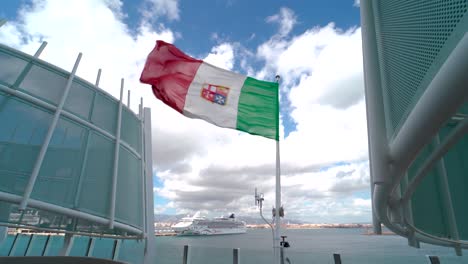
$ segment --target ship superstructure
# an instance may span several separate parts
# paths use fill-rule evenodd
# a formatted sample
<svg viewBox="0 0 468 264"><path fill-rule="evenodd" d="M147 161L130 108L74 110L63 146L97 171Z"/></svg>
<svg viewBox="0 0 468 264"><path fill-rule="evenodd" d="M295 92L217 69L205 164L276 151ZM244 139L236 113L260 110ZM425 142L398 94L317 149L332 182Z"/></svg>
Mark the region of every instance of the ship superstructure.
<svg viewBox="0 0 468 264"><path fill-rule="evenodd" d="M212 235L235 234L240 234L246 232L246 226L245 222L236 220L234 214L232 214L228 217L219 217L211 219L206 218L201 216L198 211L194 216L190 217L184 217L181 221L176 224L172 226L173 230L179 235Z"/></svg>

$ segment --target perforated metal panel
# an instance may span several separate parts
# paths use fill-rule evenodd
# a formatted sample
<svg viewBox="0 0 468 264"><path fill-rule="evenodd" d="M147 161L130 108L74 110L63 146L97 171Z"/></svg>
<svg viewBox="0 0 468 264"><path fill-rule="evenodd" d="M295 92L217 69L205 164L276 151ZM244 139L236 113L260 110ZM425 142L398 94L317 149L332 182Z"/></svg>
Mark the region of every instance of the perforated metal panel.
<svg viewBox="0 0 468 264"><path fill-rule="evenodd" d="M385 100L385 108L388 121L388 136L392 137L404 120L414 104L426 88L443 62L466 30L467 22L466 16L467 10L467 0L386 0L384 1L374 1L374 11L377 24L376 30L379 49L379 56Z"/></svg>

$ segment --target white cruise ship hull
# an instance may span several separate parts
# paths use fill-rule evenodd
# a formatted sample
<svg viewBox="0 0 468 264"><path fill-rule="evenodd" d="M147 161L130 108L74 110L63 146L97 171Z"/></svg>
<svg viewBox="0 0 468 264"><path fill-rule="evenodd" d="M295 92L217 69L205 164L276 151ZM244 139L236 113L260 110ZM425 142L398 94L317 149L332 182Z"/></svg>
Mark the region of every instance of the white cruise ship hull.
<svg viewBox="0 0 468 264"><path fill-rule="evenodd" d="M223 218L208 219L199 216L199 212L193 217L187 217L182 219L182 221L172 226L172 229L179 235L216 235L239 234L246 233L246 227L245 222L234 220L234 214L229 218Z"/></svg>
<svg viewBox="0 0 468 264"><path fill-rule="evenodd" d="M246 233L246 229L244 228L221 229L203 228L202 227L198 228L193 227L184 230L178 231L176 231L177 235L183 236L187 236L208 235L220 235L237 234L241 234Z"/></svg>

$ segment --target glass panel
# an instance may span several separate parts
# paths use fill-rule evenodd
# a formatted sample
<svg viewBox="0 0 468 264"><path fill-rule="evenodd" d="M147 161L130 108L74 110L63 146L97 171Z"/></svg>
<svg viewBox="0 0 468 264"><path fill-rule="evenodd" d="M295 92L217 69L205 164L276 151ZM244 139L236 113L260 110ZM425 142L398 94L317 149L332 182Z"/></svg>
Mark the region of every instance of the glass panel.
<svg viewBox="0 0 468 264"><path fill-rule="evenodd" d="M54 72L38 66L33 66L20 85L20 88L25 90L32 94L51 102L57 104L62 96L67 80L66 78Z"/></svg>
<svg viewBox="0 0 468 264"><path fill-rule="evenodd" d="M89 120L89 113L91 108L92 100L93 102L94 91L79 83L73 82L66 100L64 107L67 110L82 117L87 120Z"/></svg>
<svg viewBox="0 0 468 264"><path fill-rule="evenodd" d="M31 236L29 235L27 235L19 234L16 240L15 247L13 251L11 252L10 256L24 256L26 252Z"/></svg>
<svg viewBox="0 0 468 264"><path fill-rule="evenodd" d="M79 194L79 208L85 211L93 212L95 214L107 217L109 212L109 205L113 167L114 149L114 142L111 140L99 134L91 133L86 166L83 178L83 182L81 191Z"/></svg>
<svg viewBox="0 0 468 264"><path fill-rule="evenodd" d="M44 255L45 256L58 256L59 253L63 246L64 238L64 236L60 236L52 235L49 240L46 251Z"/></svg>
<svg viewBox="0 0 468 264"><path fill-rule="evenodd" d="M118 106L116 101L111 99L106 96L102 94L96 93L96 97L92 115L91 121L98 126L104 129L113 135L115 135L116 130Z"/></svg>
<svg viewBox="0 0 468 264"><path fill-rule="evenodd" d="M74 236L73 239L73 244L69 255L72 256L86 256L87 251L89 243L90 238L89 237L79 236Z"/></svg>
<svg viewBox="0 0 468 264"><path fill-rule="evenodd" d="M132 147L139 153L141 153L141 146L140 148L141 142L140 121L130 112L131 111L123 107L122 115L122 119L121 138Z"/></svg>
<svg viewBox="0 0 468 264"><path fill-rule="evenodd" d="M120 245L120 249L118 257L119 262L120 261L125 261L130 263L137 264L143 263L144 257L144 247L145 245L143 241L135 240L122 240ZM164 259L164 257L156 253L156 258L158 263ZM152 250L156 250L158 249L154 249ZM176 263L180 263L182 262L178 262Z"/></svg>
<svg viewBox="0 0 468 264"><path fill-rule="evenodd" d="M48 202L62 206L72 208L74 204L74 200L82 165L82 159L85 150L84 147L86 139L86 129L62 117L58 123L47 151L38 177L32 193L31 197L38 200Z"/></svg>
<svg viewBox="0 0 468 264"><path fill-rule="evenodd" d="M110 259L112 258L114 243L115 239L103 238L96 238L94 242L94 249L92 255L93 257L100 258Z"/></svg>
<svg viewBox="0 0 468 264"><path fill-rule="evenodd" d="M0 81L4 82L8 84L13 85L19 76L22 70L26 67L27 63L26 61L2 52L0 52Z"/></svg>
<svg viewBox="0 0 468 264"><path fill-rule="evenodd" d="M1 243L0 244L0 256L8 256L9 253L14 241L15 237L14 235L8 235L6 239Z"/></svg>
<svg viewBox="0 0 468 264"><path fill-rule="evenodd" d="M27 253L27 256L42 256L43 251L48 237L47 235L34 235L30 244L29 249Z"/></svg>
<svg viewBox="0 0 468 264"><path fill-rule="evenodd" d="M0 109L0 118L1 122L0 137L0 190L17 194L22 194L27 180L33 168L39 151L46 134L51 121L51 114L45 111L30 105L25 102L13 98L9 98Z"/></svg>
<svg viewBox="0 0 468 264"><path fill-rule="evenodd" d="M142 200L143 196L142 187L142 179L139 160L125 148L121 146L119 153L119 161L117 187L116 208L116 219L137 226L142 227L143 225L142 221L143 207Z"/></svg>

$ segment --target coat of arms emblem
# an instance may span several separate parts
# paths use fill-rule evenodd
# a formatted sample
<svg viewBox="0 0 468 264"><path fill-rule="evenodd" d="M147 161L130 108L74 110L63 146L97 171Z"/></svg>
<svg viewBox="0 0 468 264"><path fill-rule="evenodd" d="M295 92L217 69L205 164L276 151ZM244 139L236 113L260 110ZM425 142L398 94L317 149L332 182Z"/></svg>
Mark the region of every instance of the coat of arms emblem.
<svg viewBox="0 0 468 264"><path fill-rule="evenodd" d="M202 87L201 93L201 97L213 103L215 103L221 105L226 105L228 93L230 88L222 86L204 83Z"/></svg>

